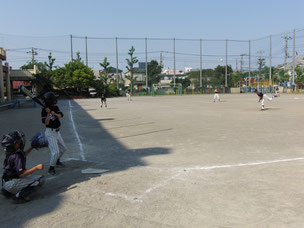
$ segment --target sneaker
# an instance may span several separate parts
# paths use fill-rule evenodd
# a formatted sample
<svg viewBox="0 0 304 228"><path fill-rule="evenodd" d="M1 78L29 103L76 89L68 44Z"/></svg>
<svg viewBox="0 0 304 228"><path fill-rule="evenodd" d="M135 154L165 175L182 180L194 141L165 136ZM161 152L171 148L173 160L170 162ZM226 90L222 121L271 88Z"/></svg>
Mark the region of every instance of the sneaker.
<svg viewBox="0 0 304 228"><path fill-rule="evenodd" d="M20 204L25 203L30 201L30 199L27 195L27 197L21 196L18 197L14 196L12 197L13 203L18 204Z"/></svg>
<svg viewBox="0 0 304 228"><path fill-rule="evenodd" d="M63 167L65 167L65 165L58 159L56 163L56 166Z"/></svg>
<svg viewBox="0 0 304 228"><path fill-rule="evenodd" d="M51 175L55 175L56 173L54 167L50 167L48 171L49 174Z"/></svg>

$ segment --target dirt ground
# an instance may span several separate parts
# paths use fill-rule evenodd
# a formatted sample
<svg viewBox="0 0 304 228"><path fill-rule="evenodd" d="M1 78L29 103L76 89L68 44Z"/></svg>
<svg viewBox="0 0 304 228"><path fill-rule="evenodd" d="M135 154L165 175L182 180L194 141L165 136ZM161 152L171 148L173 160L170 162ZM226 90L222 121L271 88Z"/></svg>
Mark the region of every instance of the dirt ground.
<svg viewBox="0 0 304 228"><path fill-rule="evenodd" d="M45 164L46 169L40 172L45 175L46 183L41 189L34 193L32 201L25 204L14 204L3 196L0 196L0 227L200 227L296 227L302 227L304 222L304 183L304 147L303 132L304 95L282 95L272 101L265 101L266 111L261 111L256 94L220 94L221 102L213 102L212 95L167 96L149 97L135 97L129 102L124 98L108 98L108 108L100 108L99 99L59 100L59 106L65 115L62 121L61 133L69 150L63 156L66 167L57 169L57 176L49 176L47 172L50 154L47 148L32 152L28 158L27 168L39 163ZM44 131L40 118L41 109L28 104L18 108L0 112L0 135L19 129L27 135L27 146L31 137L38 131ZM109 171L102 174L82 174L80 171L87 168L105 169ZM4 156L3 151L0 156L2 162Z"/></svg>

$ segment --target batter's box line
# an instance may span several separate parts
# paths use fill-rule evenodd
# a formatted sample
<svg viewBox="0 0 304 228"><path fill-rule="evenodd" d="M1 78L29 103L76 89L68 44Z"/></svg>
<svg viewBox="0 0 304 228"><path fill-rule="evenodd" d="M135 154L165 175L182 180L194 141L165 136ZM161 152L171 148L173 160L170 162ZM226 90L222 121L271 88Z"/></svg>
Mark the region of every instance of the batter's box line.
<svg viewBox="0 0 304 228"><path fill-rule="evenodd" d="M143 197L148 194L152 192L169 184L170 182L183 174L190 174L188 173L192 171L209 170L227 168L241 167L250 166L256 166L270 164L288 162L303 160L304 160L304 157L300 157L298 158L284 159L278 160L266 161L247 163L243 163L226 165L210 166L198 166L191 168L187 168L181 169L174 175L158 184L155 185L149 188L141 195L137 198L142 200ZM176 168L173 169L176 170Z"/></svg>
<svg viewBox="0 0 304 228"><path fill-rule="evenodd" d="M170 169L176 173L170 177L151 187L147 189L141 194L137 196L129 196L125 194L118 193L108 192L98 189L86 189L96 193L100 193L106 196L123 199L133 203L142 203L144 202L143 198L147 195L167 185L173 180L184 174L190 174L188 173L192 171L209 170L217 169L230 168L238 167L253 166L257 166L262 165L279 163L296 161L303 160L304 160L304 157L300 157L298 158L284 159L278 160L266 161L247 163L232 164L228 165L208 166L198 166L191 168L174 168Z"/></svg>

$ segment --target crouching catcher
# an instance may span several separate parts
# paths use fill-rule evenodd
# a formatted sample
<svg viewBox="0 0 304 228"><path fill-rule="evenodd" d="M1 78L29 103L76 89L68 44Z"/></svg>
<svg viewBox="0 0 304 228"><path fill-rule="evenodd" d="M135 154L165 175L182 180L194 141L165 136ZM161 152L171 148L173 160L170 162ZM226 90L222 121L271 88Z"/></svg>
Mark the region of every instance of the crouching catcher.
<svg viewBox="0 0 304 228"><path fill-rule="evenodd" d="M15 203L24 203L30 200L29 196L36 187L43 185L43 175L30 175L38 170L42 170L44 168L43 164L39 164L27 170L26 167L26 159L34 147L30 147L24 152L25 141L25 137L23 133L19 131L15 131L8 134L4 135L1 141L1 144L5 152L4 168L4 172L2 178L2 187L1 192L7 197L11 197Z"/></svg>

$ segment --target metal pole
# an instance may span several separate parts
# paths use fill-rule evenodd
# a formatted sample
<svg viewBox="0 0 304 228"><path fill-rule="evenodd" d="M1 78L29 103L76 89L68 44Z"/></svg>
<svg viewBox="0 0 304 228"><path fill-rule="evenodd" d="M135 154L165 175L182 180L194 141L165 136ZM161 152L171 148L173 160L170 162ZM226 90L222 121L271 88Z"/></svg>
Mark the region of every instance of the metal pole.
<svg viewBox="0 0 304 228"><path fill-rule="evenodd" d="M116 70L117 84L117 89L119 89L119 82L118 67L118 50L117 37L115 38L116 48Z"/></svg>
<svg viewBox="0 0 304 228"><path fill-rule="evenodd" d="M6 88L7 92L6 90L7 97L7 101L10 102L11 100L11 93L12 95L11 91L11 87L10 72L10 67L8 63L5 63L6 68L7 67L6 82Z"/></svg>
<svg viewBox="0 0 304 228"><path fill-rule="evenodd" d="M148 88L148 67L147 52L147 38L145 38L145 57L146 65L145 63L146 77L146 91Z"/></svg>
<svg viewBox="0 0 304 228"><path fill-rule="evenodd" d="M227 74L228 74L227 70L228 58L228 53L227 55L228 49L228 41L226 38L226 58L225 73L225 89L227 86Z"/></svg>
<svg viewBox="0 0 304 228"><path fill-rule="evenodd" d="M200 39L200 90L202 87L202 39Z"/></svg>
<svg viewBox="0 0 304 228"><path fill-rule="evenodd" d="M85 38L85 45L86 59L86 66L88 66L88 57L87 44L87 35Z"/></svg>
<svg viewBox="0 0 304 228"><path fill-rule="evenodd" d="M2 59L0 59L0 103L4 103L5 102L4 95L4 78L3 74L4 75L2 63Z"/></svg>
<svg viewBox="0 0 304 228"><path fill-rule="evenodd" d="M73 48L72 39L72 35L70 35L70 39L71 51L71 62L73 59Z"/></svg>
<svg viewBox="0 0 304 228"><path fill-rule="evenodd" d="M174 70L173 74L174 80L174 89L176 87L175 83L176 85L176 74L175 73L176 69L176 65L175 52L175 38L173 38L173 51L174 65L174 69L172 70Z"/></svg>
<svg viewBox="0 0 304 228"><path fill-rule="evenodd" d="M249 39L249 84L248 82L249 86L250 88L250 84L251 70L251 42Z"/></svg>
<svg viewBox="0 0 304 228"><path fill-rule="evenodd" d="M296 34L295 30L294 28L293 35L293 69L292 74L293 78L292 79L293 81L292 84L294 90L295 82L295 40L296 36L295 38Z"/></svg>
<svg viewBox="0 0 304 228"><path fill-rule="evenodd" d="M269 70L269 81L271 88L272 86L272 37L270 34L270 48L269 59L270 63L269 61L270 68L269 66L270 69Z"/></svg>

